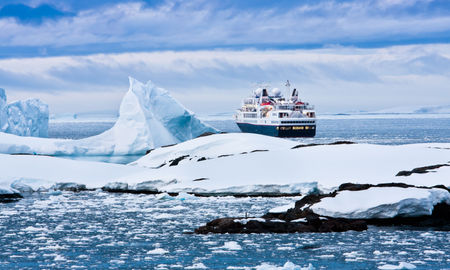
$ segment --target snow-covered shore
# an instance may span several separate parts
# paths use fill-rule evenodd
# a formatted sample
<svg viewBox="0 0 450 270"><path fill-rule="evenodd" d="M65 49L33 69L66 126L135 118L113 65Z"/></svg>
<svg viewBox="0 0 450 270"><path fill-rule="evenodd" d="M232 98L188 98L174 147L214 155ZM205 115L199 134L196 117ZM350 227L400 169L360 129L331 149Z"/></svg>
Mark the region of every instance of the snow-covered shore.
<svg viewBox="0 0 450 270"><path fill-rule="evenodd" d="M366 184L401 183L410 187L429 187L440 186L450 188L450 144L418 144L393 146L358 144L340 144L307 146L288 140L253 134L229 133L201 137L171 146L156 149L132 164L124 165L71 160L53 157L32 155L14 155L0 154L0 189L2 193L26 191L46 190L57 187L57 183L74 183L82 185L89 189L103 188L107 190L123 192L158 192L177 193L186 192L199 195L265 195L270 196L327 193L336 191L342 183ZM344 205L356 205L357 198L366 197L368 207L348 212L347 217L363 215L368 215L378 206L388 205L379 211L395 208L395 204L401 205L398 211L392 213L414 213L420 208L421 213L431 213L433 206L441 202L450 202L449 192L444 189L437 191L424 191L412 188L398 188L398 195L382 196L383 192L372 188L370 194L361 195L363 191L348 191L350 196L341 191L336 197L327 199L315 206L323 214L337 213L342 210L334 210L327 206L342 201ZM416 199L423 203L407 205ZM397 197L395 202L390 201L393 197Z"/></svg>

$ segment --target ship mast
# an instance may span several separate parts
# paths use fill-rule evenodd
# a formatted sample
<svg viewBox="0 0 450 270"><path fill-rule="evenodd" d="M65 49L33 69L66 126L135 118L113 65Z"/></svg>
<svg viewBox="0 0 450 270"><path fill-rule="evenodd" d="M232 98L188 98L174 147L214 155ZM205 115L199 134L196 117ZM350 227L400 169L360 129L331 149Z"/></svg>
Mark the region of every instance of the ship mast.
<svg viewBox="0 0 450 270"><path fill-rule="evenodd" d="M285 83L287 94L286 92L285 98L286 103L287 101L290 96L290 83L288 79L286 83L286 85Z"/></svg>

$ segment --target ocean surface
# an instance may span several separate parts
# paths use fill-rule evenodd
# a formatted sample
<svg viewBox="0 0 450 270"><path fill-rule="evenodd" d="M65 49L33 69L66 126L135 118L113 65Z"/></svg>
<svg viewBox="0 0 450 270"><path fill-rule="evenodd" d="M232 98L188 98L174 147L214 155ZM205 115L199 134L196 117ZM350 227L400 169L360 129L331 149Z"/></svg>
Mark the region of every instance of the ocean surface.
<svg viewBox="0 0 450 270"><path fill-rule="evenodd" d="M260 216L272 208L289 203L297 198L199 198L186 195L176 198L165 196L126 194L111 194L97 191L74 193L69 192L35 195L14 203L0 205L0 269L106 269L283 269L278 267L291 265L295 269L402 269L397 267L405 265L417 269L450 269L450 232L443 232L372 227L364 232L284 234L252 234L196 235L188 233L212 219L220 217L254 216Z"/></svg>
<svg viewBox="0 0 450 270"><path fill-rule="evenodd" d="M343 140L347 140L362 143L385 144L402 144L436 142L450 142L450 115L434 115L426 117L428 115L400 115L396 118L395 115L389 115L382 117L382 115L374 116L325 116L317 120L317 135L313 138L301 138L293 139L306 143L325 143ZM49 129L49 137L54 138L59 138L78 139L95 135L100 133L112 127L114 122L84 122L50 122ZM224 119L218 120L210 120L206 119L205 122L218 129L223 132L241 132L233 120Z"/></svg>
<svg viewBox="0 0 450 270"><path fill-rule="evenodd" d="M215 218L224 217L261 216L272 208L296 201L296 197L278 198L198 198L186 194L178 197L163 195L110 194L100 191L78 192L59 192L34 194L14 203L0 204L0 269L217 269L450 269L450 232L443 232L410 228L372 227L364 232L290 234L210 235L198 235L190 234L194 229ZM301 143L325 143L342 140L364 143L391 144L450 142L450 116L365 117L347 116L330 116L317 120L317 137L309 139L296 139ZM85 122L51 122L49 129L50 138L81 138L98 134L113 126L112 122ZM240 132L233 121L225 119L208 119L208 123L224 132ZM114 162L127 162L125 158Z"/></svg>

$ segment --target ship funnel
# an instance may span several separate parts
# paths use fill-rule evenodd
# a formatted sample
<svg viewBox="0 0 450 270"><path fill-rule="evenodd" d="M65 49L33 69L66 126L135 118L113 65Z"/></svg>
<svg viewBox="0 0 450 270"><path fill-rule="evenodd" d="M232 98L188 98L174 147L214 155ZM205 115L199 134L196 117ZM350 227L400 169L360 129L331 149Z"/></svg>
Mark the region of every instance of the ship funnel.
<svg viewBox="0 0 450 270"><path fill-rule="evenodd" d="M267 89L263 89L262 92L262 96L269 96L268 93Z"/></svg>

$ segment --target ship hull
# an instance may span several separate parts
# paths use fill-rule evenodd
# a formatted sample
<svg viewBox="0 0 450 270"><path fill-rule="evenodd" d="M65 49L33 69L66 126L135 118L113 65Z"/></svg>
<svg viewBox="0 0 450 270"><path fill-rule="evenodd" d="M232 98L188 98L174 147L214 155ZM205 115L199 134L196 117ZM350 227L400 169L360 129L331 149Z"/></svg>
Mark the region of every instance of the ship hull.
<svg viewBox="0 0 450 270"><path fill-rule="evenodd" d="M262 125L245 123L241 123L237 122L237 124L241 131L247 133L255 133L260 134L277 137L314 137L316 133L316 129L315 125L285 125L281 126L269 125Z"/></svg>

